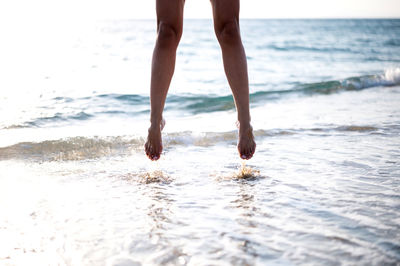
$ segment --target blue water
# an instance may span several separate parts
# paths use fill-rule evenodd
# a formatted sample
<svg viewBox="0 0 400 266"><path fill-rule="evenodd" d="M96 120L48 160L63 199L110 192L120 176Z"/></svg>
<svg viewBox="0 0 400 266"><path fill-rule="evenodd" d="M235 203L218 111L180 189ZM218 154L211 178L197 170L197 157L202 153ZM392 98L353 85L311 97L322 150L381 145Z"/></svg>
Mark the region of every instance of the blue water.
<svg viewBox="0 0 400 266"><path fill-rule="evenodd" d="M268 101L283 99L288 97L341 92L347 90L360 90L373 87L395 86L399 84L400 44L400 20L243 20L241 24L243 42L246 49L249 67L252 105L261 105ZM83 32L81 36L68 39L71 44L55 65L50 66L45 64L53 54L46 54L46 46L42 44L43 65L39 64L35 67L41 73L22 86L14 85L15 81L3 86L11 88L2 97L3 101L10 102L17 93L27 93L34 99L29 105L38 115L23 117L17 121L0 121L1 128L32 126L42 126L49 123L56 124L61 121L87 120L109 114L132 115L142 114L148 116L148 81L150 73L150 60L155 36L154 21L134 21L110 21L100 22ZM183 113L196 114L204 112L226 111L235 108L223 70L220 52L212 28L212 22L208 20L187 20L185 24L183 37L178 52L176 72L167 101L166 112L178 110ZM16 111L23 112L17 105Z"/></svg>
<svg viewBox="0 0 400 266"><path fill-rule="evenodd" d="M164 152L159 163L150 162L144 155L143 147L149 123L149 88L151 56L156 34L154 20L108 20L52 32L35 28L37 39L26 42L23 33L1 63L8 72L0 80L0 234L0 264L27 265L33 261L41 265L98 265L185 264L335 265L340 264L397 265L400 258L400 20L241 20L241 33L248 60L252 122L258 150L253 158L243 166L236 149L235 107L223 69L221 53L214 34L211 20L185 20L183 36L177 54L176 70L169 92L164 113L167 123L163 133Z"/></svg>

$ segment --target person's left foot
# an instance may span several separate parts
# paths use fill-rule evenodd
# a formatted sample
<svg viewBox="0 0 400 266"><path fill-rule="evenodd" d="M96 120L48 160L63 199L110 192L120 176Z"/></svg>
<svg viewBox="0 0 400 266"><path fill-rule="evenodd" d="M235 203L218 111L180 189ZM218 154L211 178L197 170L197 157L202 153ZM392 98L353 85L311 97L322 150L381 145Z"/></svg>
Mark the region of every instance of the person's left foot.
<svg viewBox="0 0 400 266"><path fill-rule="evenodd" d="M251 159L254 153L256 148L256 144L254 140L253 131L253 130L250 124L246 125L239 124L239 131L238 148L239 154L241 159L247 160Z"/></svg>

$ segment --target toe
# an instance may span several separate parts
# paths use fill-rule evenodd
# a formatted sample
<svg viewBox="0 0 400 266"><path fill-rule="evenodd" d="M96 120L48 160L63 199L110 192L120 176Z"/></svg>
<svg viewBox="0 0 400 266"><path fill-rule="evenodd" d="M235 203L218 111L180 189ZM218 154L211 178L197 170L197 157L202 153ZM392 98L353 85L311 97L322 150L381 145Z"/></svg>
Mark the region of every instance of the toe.
<svg viewBox="0 0 400 266"><path fill-rule="evenodd" d="M251 150L251 153L253 156L256 150L256 144L255 142Z"/></svg>
<svg viewBox="0 0 400 266"><path fill-rule="evenodd" d="M160 157L160 155L158 151L156 151L152 153L151 158L153 160L158 160Z"/></svg>
<svg viewBox="0 0 400 266"><path fill-rule="evenodd" d="M152 160L158 160L160 157L160 152L159 148L154 148L153 152L152 153Z"/></svg>
<svg viewBox="0 0 400 266"><path fill-rule="evenodd" d="M248 160L252 158L252 151L251 147L250 147L246 149L246 159Z"/></svg>

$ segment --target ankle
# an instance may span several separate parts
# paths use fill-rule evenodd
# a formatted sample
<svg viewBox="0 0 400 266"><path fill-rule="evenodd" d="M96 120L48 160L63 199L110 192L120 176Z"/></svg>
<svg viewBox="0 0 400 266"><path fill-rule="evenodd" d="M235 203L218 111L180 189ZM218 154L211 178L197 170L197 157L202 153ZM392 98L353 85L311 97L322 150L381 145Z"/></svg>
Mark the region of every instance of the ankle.
<svg viewBox="0 0 400 266"><path fill-rule="evenodd" d="M248 129L252 129L252 127L250 123L250 121L237 121L236 124L237 128L241 129L239 130Z"/></svg>
<svg viewBox="0 0 400 266"><path fill-rule="evenodd" d="M156 126L154 127L159 126L162 124L163 119L162 117L160 118L151 118L150 121L150 126Z"/></svg>
<svg viewBox="0 0 400 266"><path fill-rule="evenodd" d="M150 121L150 125L149 130L163 130L164 126L165 126L165 122L164 118L161 118L161 120L152 120Z"/></svg>
<svg viewBox="0 0 400 266"><path fill-rule="evenodd" d="M160 124L151 123L148 129L150 131L160 130Z"/></svg>

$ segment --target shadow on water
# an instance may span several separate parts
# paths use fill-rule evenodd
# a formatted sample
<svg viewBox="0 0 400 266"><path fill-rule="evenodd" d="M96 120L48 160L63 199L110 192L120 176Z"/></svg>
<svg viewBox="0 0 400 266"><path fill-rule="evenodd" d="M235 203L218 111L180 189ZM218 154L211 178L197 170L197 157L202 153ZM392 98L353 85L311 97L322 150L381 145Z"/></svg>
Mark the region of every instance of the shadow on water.
<svg viewBox="0 0 400 266"><path fill-rule="evenodd" d="M176 227L186 226L176 218L174 211L174 204L175 200L171 194L167 193L167 188L159 185L155 185L149 190L147 190L149 196L152 202L149 206L147 215L151 222L148 235L149 241L155 245L156 249L162 252L156 252L152 262L154 263L163 265L168 264L186 264L189 259L188 255L183 252L183 247L176 243L172 233ZM160 182L157 180L165 180L165 175L156 175L151 177L147 180L153 182Z"/></svg>
<svg viewBox="0 0 400 266"><path fill-rule="evenodd" d="M276 258L279 256L279 251L271 247L260 241L260 239L252 236L259 234L260 229L259 216L269 215L262 212L258 201L260 189L259 182L253 182L264 178L259 171L252 168L242 163L242 167L235 173L231 175L231 179L237 182L232 186L234 189L233 197L229 202L226 208L230 209L231 216L235 222L234 229L226 233L224 237L228 238L232 246L236 250L230 259L232 264L249 265L255 264L255 260L261 257Z"/></svg>
<svg viewBox="0 0 400 266"><path fill-rule="evenodd" d="M190 258L183 250L185 248L175 241L173 231L186 225L178 220L174 212L176 199L168 184L172 179L160 170L143 173L136 176L139 182L146 185L141 187L142 208L145 222L138 231L133 232L130 237L128 250L131 257L136 258L145 264L166 265L175 265L186 264Z"/></svg>

